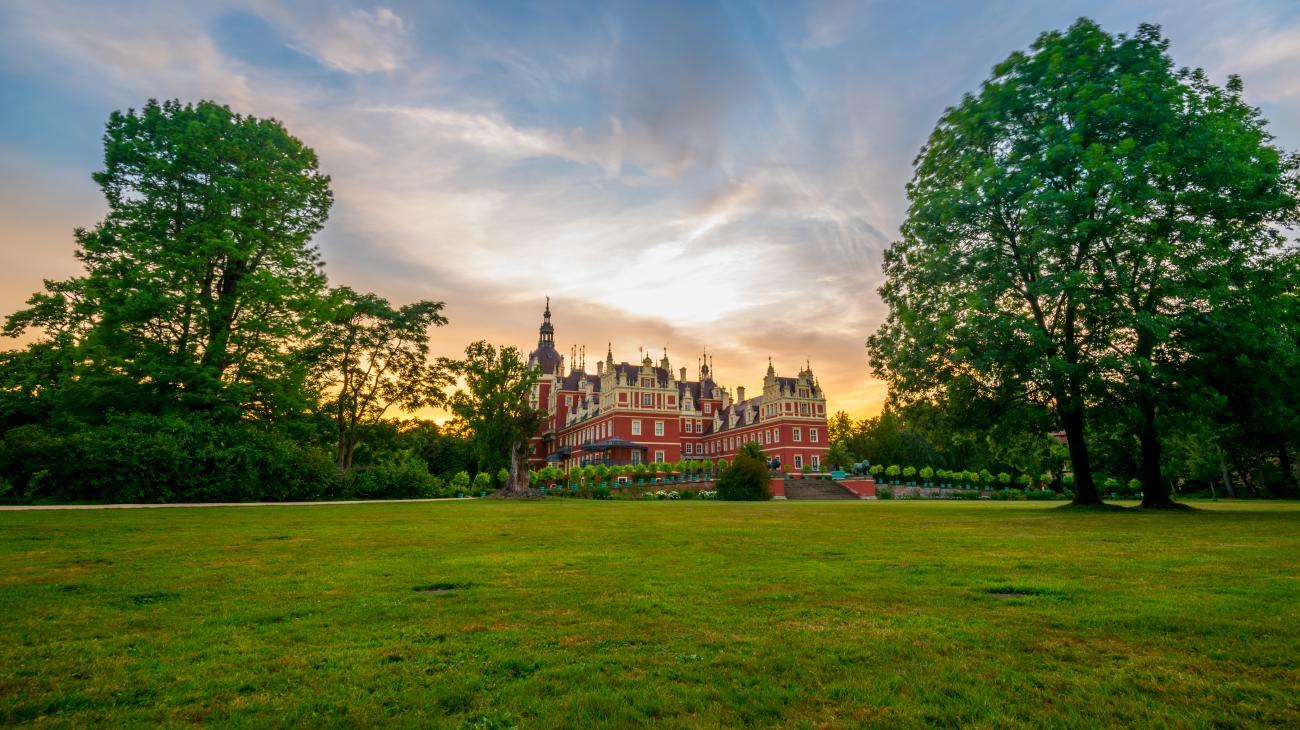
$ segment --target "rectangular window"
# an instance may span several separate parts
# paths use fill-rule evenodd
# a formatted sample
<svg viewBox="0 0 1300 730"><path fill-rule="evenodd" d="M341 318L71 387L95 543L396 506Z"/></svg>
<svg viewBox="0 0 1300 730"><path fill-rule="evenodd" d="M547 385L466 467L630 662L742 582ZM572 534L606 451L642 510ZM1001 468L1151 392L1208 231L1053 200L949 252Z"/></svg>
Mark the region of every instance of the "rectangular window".
<svg viewBox="0 0 1300 730"><path fill-rule="evenodd" d="M693 445L689 443L688 443L686 444L685 445L685 453L689 455L693 453Z"/></svg>
<svg viewBox="0 0 1300 730"><path fill-rule="evenodd" d="M631 431L632 435L637 436L641 435L641 420L633 420L631 423L632 427Z"/></svg>
<svg viewBox="0 0 1300 730"><path fill-rule="evenodd" d="M709 403L705 403L703 407L703 412L707 414L707 413L711 413L711 411L712 405Z"/></svg>
<svg viewBox="0 0 1300 730"><path fill-rule="evenodd" d="M797 469L802 469L803 464L802 459L802 455L796 454L794 457L794 467Z"/></svg>
<svg viewBox="0 0 1300 730"><path fill-rule="evenodd" d="M777 429L773 429L773 443L779 443L779 439L780 431L778 427Z"/></svg>
<svg viewBox="0 0 1300 730"><path fill-rule="evenodd" d="M818 430L815 428L810 428L809 432L810 442L814 443L818 442Z"/></svg>
<svg viewBox="0 0 1300 730"><path fill-rule="evenodd" d="M631 464L637 464L641 463L642 456L640 450L633 450L631 453Z"/></svg>
<svg viewBox="0 0 1300 730"><path fill-rule="evenodd" d="M664 436L664 421L655 421L655 428L654 432L655 436Z"/></svg>
<svg viewBox="0 0 1300 730"><path fill-rule="evenodd" d="M565 405L568 406L572 406L573 402L573 396L571 395L566 395L565 398Z"/></svg>
<svg viewBox="0 0 1300 730"><path fill-rule="evenodd" d="M820 471L819 455L811 455L811 461L812 467L814 471Z"/></svg>
<svg viewBox="0 0 1300 730"><path fill-rule="evenodd" d="M802 441L802 435L801 428L795 427L793 430L793 441L797 443Z"/></svg>
<svg viewBox="0 0 1300 730"><path fill-rule="evenodd" d="M665 451L655 451L655 463L664 463L665 459Z"/></svg>
<svg viewBox="0 0 1300 730"><path fill-rule="evenodd" d="M653 394L649 393L644 393L642 397L642 403L644 407L649 407L653 406Z"/></svg>
<svg viewBox="0 0 1300 730"><path fill-rule="evenodd" d="M684 422L684 429L686 433L693 433L693 423L689 420Z"/></svg>

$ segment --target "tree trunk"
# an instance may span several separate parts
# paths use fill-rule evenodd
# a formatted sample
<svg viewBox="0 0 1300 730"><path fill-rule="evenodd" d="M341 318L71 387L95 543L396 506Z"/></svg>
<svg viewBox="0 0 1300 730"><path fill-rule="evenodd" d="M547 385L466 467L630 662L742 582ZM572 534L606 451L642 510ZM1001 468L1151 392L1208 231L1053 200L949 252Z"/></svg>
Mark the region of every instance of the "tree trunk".
<svg viewBox="0 0 1300 730"><path fill-rule="evenodd" d="M1173 504L1167 485L1163 482L1160 466L1161 447L1158 437L1155 421L1155 406L1145 397L1139 405L1142 420L1139 426L1139 437L1141 457L1141 479L1143 491L1141 506L1158 508L1169 507Z"/></svg>
<svg viewBox="0 0 1300 730"><path fill-rule="evenodd" d="M513 443L511 449L511 461L509 473L510 475L508 483L499 493L501 497L528 497L533 495L528 482L528 474L525 456L526 441L520 440Z"/></svg>
<svg viewBox="0 0 1300 730"><path fill-rule="evenodd" d="M1066 435L1075 482L1075 493L1072 505L1100 505L1102 501L1092 477L1090 462L1085 436L1085 425L1084 414L1080 404L1072 404L1063 410L1061 417Z"/></svg>
<svg viewBox="0 0 1300 730"><path fill-rule="evenodd" d="M1222 454L1219 455L1219 464L1225 488L1225 493L1228 498L1235 498L1235 494L1227 467Z"/></svg>

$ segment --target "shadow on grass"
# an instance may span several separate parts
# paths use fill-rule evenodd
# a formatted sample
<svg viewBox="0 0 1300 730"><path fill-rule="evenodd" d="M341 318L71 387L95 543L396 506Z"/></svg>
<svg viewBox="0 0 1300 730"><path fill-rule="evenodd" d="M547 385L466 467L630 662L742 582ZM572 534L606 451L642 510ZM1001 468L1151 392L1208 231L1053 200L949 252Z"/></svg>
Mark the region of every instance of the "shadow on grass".
<svg viewBox="0 0 1300 730"><path fill-rule="evenodd" d="M1074 512L1149 512L1153 511L1184 512L1203 512L1200 508L1181 502L1171 502L1165 505L1147 506L1138 505L1130 507L1102 502L1098 504L1082 504L1068 503L1055 508L1059 510Z"/></svg>

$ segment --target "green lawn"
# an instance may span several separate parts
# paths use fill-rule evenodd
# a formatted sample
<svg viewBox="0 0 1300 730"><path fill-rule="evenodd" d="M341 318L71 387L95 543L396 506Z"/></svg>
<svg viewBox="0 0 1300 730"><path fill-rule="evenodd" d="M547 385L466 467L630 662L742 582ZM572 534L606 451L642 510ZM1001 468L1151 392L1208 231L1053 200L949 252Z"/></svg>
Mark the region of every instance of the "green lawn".
<svg viewBox="0 0 1300 730"><path fill-rule="evenodd" d="M1205 504L1199 513L1079 512L1036 503L859 502L839 503L588 502L570 499L518 504L486 500L420 504L0 513L0 722L54 724L415 725L555 727L617 726L648 722L679 726L829 726L961 724L992 726L1300 725L1300 504Z"/></svg>

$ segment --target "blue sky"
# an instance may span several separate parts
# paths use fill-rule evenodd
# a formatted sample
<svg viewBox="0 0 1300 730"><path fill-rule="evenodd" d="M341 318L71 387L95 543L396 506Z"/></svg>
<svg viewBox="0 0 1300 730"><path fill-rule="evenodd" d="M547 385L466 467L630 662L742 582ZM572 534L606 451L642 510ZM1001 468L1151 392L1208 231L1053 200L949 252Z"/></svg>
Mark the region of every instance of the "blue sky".
<svg viewBox="0 0 1300 730"><path fill-rule="evenodd" d="M885 391L869 377L863 343L885 314L876 294L881 254L902 221L911 161L943 109L986 78L992 66L1048 29L1059 29L1086 14L1113 32L1132 32L1141 21L1161 24L1179 64L1204 67L1217 82L1239 73L1283 148L1300 149L1300 2L1075 2L489 2L357 3L305 2L79 3L0 1L0 312L12 312L46 278L75 274L71 230L94 224L104 211L89 174L99 166L102 126L111 110L138 106L147 98L215 99L245 113L279 118L318 153L334 184L337 206L319 240L332 281L373 290L400 302L421 298L446 299L451 325L435 333L435 350L451 355L477 337L531 348L544 296L552 296L560 347L586 343L594 361L611 340L617 357L632 360L643 345L694 371L697 354L707 346L726 384L757 386L770 355L780 371L795 372L809 358L835 407L863 416L879 409Z"/></svg>

